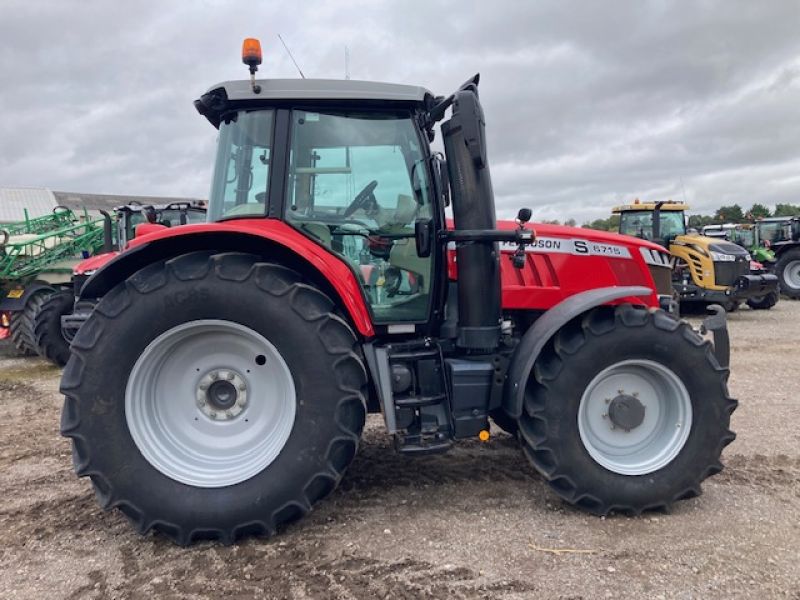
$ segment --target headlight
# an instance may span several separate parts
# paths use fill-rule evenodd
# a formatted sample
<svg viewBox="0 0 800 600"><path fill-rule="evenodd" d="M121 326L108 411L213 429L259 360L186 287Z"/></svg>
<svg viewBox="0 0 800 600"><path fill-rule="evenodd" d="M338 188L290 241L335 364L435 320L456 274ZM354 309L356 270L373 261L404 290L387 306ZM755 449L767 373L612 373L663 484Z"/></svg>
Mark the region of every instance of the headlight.
<svg viewBox="0 0 800 600"><path fill-rule="evenodd" d="M735 262L736 258L734 255L711 251L710 254L711 259L716 262Z"/></svg>

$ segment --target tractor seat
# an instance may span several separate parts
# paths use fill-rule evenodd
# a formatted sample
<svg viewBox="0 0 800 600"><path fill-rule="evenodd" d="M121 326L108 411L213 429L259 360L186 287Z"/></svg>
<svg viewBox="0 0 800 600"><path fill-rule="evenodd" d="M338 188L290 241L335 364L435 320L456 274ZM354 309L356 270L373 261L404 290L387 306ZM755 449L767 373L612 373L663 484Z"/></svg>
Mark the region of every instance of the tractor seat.
<svg viewBox="0 0 800 600"><path fill-rule="evenodd" d="M330 228L325 223L321 222L312 221L310 222L304 222L299 225L301 229L312 236L329 249L332 247L332 236Z"/></svg>

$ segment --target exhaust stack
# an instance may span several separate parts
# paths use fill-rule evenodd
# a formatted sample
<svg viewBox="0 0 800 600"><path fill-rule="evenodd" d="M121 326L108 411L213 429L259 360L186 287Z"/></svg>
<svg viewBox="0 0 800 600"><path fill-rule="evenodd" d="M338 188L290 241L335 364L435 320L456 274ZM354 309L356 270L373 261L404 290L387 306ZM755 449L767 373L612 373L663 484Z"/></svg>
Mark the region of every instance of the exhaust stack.
<svg viewBox="0 0 800 600"><path fill-rule="evenodd" d="M495 203L486 153L484 115L478 99L476 84L465 85L453 96L452 117L441 125L452 194L453 213L456 230L493 230L496 226ZM501 285L498 247L496 242L484 241L458 242L457 251L458 279L458 320L459 332L456 344L465 349L493 351L499 343L501 314Z"/></svg>

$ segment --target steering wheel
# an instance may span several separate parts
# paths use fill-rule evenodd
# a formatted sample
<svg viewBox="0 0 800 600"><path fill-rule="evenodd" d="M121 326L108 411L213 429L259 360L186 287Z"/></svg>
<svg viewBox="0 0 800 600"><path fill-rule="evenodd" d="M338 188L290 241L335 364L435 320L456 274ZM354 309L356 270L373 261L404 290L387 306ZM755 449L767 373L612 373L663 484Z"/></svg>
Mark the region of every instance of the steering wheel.
<svg viewBox="0 0 800 600"><path fill-rule="evenodd" d="M371 205L378 206L373 194L373 193L378 184L377 180L372 180L358 193L354 199L342 214L345 217L349 217L357 210L361 208L366 208Z"/></svg>

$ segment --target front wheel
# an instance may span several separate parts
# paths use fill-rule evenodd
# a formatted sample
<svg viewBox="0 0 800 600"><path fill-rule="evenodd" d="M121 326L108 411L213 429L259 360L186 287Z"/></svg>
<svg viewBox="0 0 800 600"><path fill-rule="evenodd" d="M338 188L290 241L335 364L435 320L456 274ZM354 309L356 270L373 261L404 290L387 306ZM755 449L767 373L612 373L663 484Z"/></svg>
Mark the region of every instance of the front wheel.
<svg viewBox="0 0 800 600"><path fill-rule="evenodd" d="M719 366L709 345L687 325L660 311L650 311L626 305L615 309L606 307L593 310L562 328L543 350L526 385L524 412L519 420L521 441L531 462L565 501L602 516L613 510L635 515L649 509L666 508L675 501L700 494L700 482L723 469L719 459L723 448L736 437L727 427L736 402L728 397L726 385L727 371Z"/></svg>
<svg viewBox="0 0 800 600"><path fill-rule="evenodd" d="M758 310L768 310L775 306L779 300L779 291L774 291L760 297L747 299L747 304L751 309Z"/></svg>
<svg viewBox="0 0 800 600"><path fill-rule="evenodd" d="M76 474L90 477L103 508L119 508L142 534L154 528L181 545L204 539L218 539L228 544L245 535L271 535L280 525L305 515L316 502L335 488L355 454L364 423L366 375L352 329L335 312L334 304L319 290L304 283L296 272L245 254L192 253L145 268L104 296L76 336L60 388L66 397L62 417L62 434L72 439Z"/></svg>

